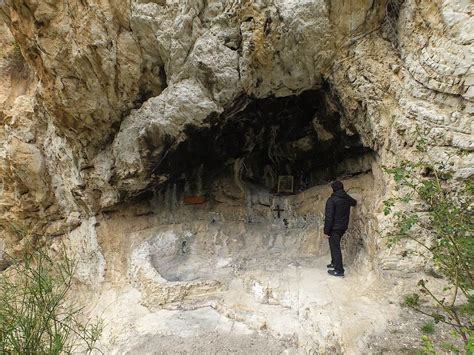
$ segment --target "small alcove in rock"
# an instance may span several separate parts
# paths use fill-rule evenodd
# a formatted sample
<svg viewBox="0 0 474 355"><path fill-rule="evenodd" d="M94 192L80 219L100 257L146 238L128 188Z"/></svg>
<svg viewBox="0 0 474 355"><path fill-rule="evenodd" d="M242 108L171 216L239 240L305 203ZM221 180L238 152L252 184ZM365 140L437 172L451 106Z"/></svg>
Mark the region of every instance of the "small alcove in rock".
<svg viewBox="0 0 474 355"><path fill-rule="evenodd" d="M158 175L167 176L167 184L158 188L154 199L160 225L169 225L175 236L170 248L162 248L151 256L153 267L168 281L210 280L228 277L228 267L244 269L255 267L269 267L269 262L277 269L292 263L314 263L314 257L329 253L326 239L322 234L324 203L330 192L327 183L337 178L349 179L350 193L365 194L365 201L370 201L369 192L373 187L371 171L376 153L363 145L354 127L344 127L343 110L327 86L321 89L307 91L295 96L258 99L242 96L221 114L208 117L206 126L198 128L189 125L186 130L187 138L174 148L170 149L153 171ZM363 234L367 233L369 208L361 207L353 216L353 222L345 241L346 261L351 262L361 255ZM285 175L293 176L294 192L283 196L277 192L278 178ZM195 206L185 206L186 197L206 197Z"/></svg>
<svg viewBox="0 0 474 355"><path fill-rule="evenodd" d="M168 153L153 170L156 174L168 176L169 184L176 184L178 190L193 189L192 185L200 185L208 183L216 177L226 173L239 175L239 179L256 184L275 192L279 176L286 175L293 176L295 193L313 186L324 184L339 177L346 177L369 171L373 160L373 152L362 144L359 136L353 127L341 127L342 117L342 108L327 86L321 89L306 91L298 95L283 97L270 97L262 99L254 99L244 96L236 100L233 105L221 114L208 117L206 126L198 128L191 126L186 128L186 139L174 149Z"/></svg>

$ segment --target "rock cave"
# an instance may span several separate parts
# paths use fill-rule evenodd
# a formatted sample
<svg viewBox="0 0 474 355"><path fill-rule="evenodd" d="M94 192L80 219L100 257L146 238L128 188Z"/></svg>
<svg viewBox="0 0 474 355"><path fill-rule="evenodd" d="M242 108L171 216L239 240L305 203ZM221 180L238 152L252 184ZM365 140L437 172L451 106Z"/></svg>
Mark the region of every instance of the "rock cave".
<svg viewBox="0 0 474 355"><path fill-rule="evenodd" d="M331 95L327 85L322 89L304 92L298 95L260 99L241 97L220 115L210 115L202 128L187 127L184 131L187 139L167 151L152 169L166 183L148 188L138 199L147 200L173 223L184 223L188 225L187 233L173 241L160 239L151 258L153 267L168 281L191 281L199 279L215 279L224 265L239 264L240 268L275 254L272 267L276 269L282 255L284 263L301 263L304 259L311 264L313 257L328 251L322 237L305 233L305 229L319 230L322 222L323 203L313 210L304 205L307 198L336 179L361 181L373 179L371 172L376 153L364 146L354 128L342 128L340 104ZM345 246L348 261L355 260L363 244L356 232ZM232 246L227 239L231 236L218 231L224 225L239 224L246 232L233 237ZM213 226L215 236L212 243L206 241L209 232L199 233L200 226L205 220ZM291 188L284 192L278 191L278 179L282 176L290 176L292 180ZM190 214L200 221L193 225L187 221ZM363 224L360 214L357 221ZM361 189L355 184L354 190Z"/></svg>
<svg viewBox="0 0 474 355"><path fill-rule="evenodd" d="M391 246L387 239L397 222L384 213L385 201L401 197L401 191L385 168L407 161L450 162L455 186L471 180L474 172L472 123L474 110L473 72L474 6L469 0L424 1L414 0L206 0L142 0L78 1L0 0L0 276L7 275L31 242L54 252L64 247L76 264L71 300L84 306L83 317L104 319L104 326L96 347L103 353L373 354L414 352L420 345L420 327L426 320L399 305L422 276L444 293L442 281L409 241ZM330 181L341 179L347 192L358 200L342 243L346 274L344 279L328 277L329 245L323 231L325 202L331 193ZM441 326L434 343L439 348L448 331ZM418 201L409 208L424 209Z"/></svg>
<svg viewBox="0 0 474 355"><path fill-rule="evenodd" d="M204 127L197 129L191 126L184 129L186 139L176 148L169 151L153 168L153 172L158 175L167 174L166 178L170 183L177 184L183 189L187 179L202 180L222 173L226 170L232 174L238 170L239 178L261 185L276 193L277 178L280 174L293 176L296 182L294 187L295 191L302 191L309 187L325 184L339 177L355 175L369 171L371 150L363 146L354 127L341 128L341 120L340 103L330 96L328 86L316 91L307 91L295 96L255 99L241 97L220 115L212 115L206 119ZM361 160L361 167L347 167L348 160ZM197 174L204 175L197 178Z"/></svg>

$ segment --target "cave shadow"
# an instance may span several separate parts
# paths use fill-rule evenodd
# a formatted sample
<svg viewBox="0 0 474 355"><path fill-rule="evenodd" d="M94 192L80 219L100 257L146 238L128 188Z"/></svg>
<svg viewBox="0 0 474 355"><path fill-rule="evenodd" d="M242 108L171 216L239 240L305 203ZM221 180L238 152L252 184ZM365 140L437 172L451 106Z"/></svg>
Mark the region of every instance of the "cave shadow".
<svg viewBox="0 0 474 355"><path fill-rule="evenodd" d="M325 184L341 176L348 176L367 171L371 167L358 170L344 171L343 163L373 154L371 150L363 145L359 136L353 127L342 127L342 107L327 85L320 89L306 91L298 95L283 97L270 97L262 99L256 99L245 96L239 98L221 114L213 114L208 117L203 127L187 126L185 130L186 138L175 147L171 141L165 155L159 158L159 162L152 164L152 174L160 176L166 176L168 185L176 185L178 190L195 195L202 194L205 185L209 186L215 178L224 174L238 175L238 179L262 186L277 193L278 176L293 176L294 182L294 192L300 192L313 186Z"/></svg>

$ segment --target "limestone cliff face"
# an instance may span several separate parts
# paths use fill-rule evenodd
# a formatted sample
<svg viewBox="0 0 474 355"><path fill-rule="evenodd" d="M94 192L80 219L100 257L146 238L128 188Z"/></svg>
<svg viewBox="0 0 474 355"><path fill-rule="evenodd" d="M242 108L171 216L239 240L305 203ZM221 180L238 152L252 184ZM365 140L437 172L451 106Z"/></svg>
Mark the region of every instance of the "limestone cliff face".
<svg viewBox="0 0 474 355"><path fill-rule="evenodd" d="M383 199L393 192L393 186L379 167L405 159L415 159L420 153L414 148L419 134L429 143L428 156L441 160L453 152L468 152L454 159L456 177L461 180L473 176L474 52L474 6L470 0L423 1L417 0L257 0L108 0L0 0L0 250L11 253L21 250L24 233L44 237L67 235L72 247L80 254L83 282L96 286L127 273L144 293L149 292L166 304L160 297L171 292L173 300L181 300L194 286L184 285L174 289L159 277L136 271L143 253L157 253L161 246L152 240L137 249L129 261L125 262L135 245L123 242L131 237L143 240L135 231L178 222L183 234L187 234L183 218L194 219L176 206L176 190L182 180L192 180L195 191L202 192L201 170L222 165L233 179L221 175L210 184L219 207L208 209L212 222L237 223L239 233L249 232L246 222L265 221L270 211L248 212L253 206L277 207L276 203L266 201L250 181L266 182L270 190L277 174L303 169L302 180L311 175L312 186L322 182L326 170L342 178L371 171L370 177L347 181L362 201L349 234L361 239L365 255L355 258L362 264L368 260L379 272L417 271L411 262L391 255L380 236L390 223L380 214ZM319 253L321 234L318 218L311 215L324 197L316 189L277 205L287 209L286 228L304 229L301 244L294 248ZM135 201L151 201L164 219L151 220L144 216L154 212L141 206L133 213L140 216L122 221L120 215ZM220 283L197 283L198 293L220 290ZM215 244L233 250L218 232ZM280 145L276 143L283 131L289 132ZM195 225L198 235L209 226ZM8 265L0 254L0 269ZM330 166L327 159L334 153L335 162ZM271 165L284 166L277 172Z"/></svg>
<svg viewBox="0 0 474 355"><path fill-rule="evenodd" d="M472 150L473 77L472 66L472 4L468 1L421 2L325 1L149 1L110 1L106 2L9 0L0 3L3 22L2 35L1 135L2 139L2 218L7 221L22 220L32 227L38 220L50 223L46 234L61 234L84 218L121 203L125 198L168 180L166 172L157 177L153 165L187 138L186 127L205 127L208 116L221 114L231 106L235 112L246 106L239 97L259 98L294 95L327 84L331 94L337 96L342 114L342 127L360 135L364 145L378 152L378 164L386 164L396 157L409 157L417 127L422 130L437 156L452 149ZM458 174L463 177L472 173L469 156L460 163ZM40 224L42 233L47 223Z"/></svg>
<svg viewBox="0 0 474 355"><path fill-rule="evenodd" d="M352 267L374 270L376 275L404 276L424 270L422 265L387 248L381 236L391 225L381 212L382 202L395 188L379 167L418 157L421 153L414 148L420 136L428 142L427 156L437 161L453 155L453 169L459 181L473 176L474 52L474 6L470 0L355 0L351 1L331 0L106 0L0 0L0 270L9 265L3 254L21 251L25 233L46 238L61 236L78 257L78 280L96 290L109 284L100 302L118 301L109 318L126 319L137 333L108 329L105 334L108 351L148 351L143 346L156 332L158 319L167 319L178 329L183 326L171 320L176 309L213 308L184 316L191 323L204 318L226 329L230 318L241 337L265 330L278 341L272 343L272 351L294 348L321 352L362 351L358 337L367 336L374 321L381 329L394 311L377 299L350 310L368 317L357 320L358 329L324 309L331 297L313 288L314 258L328 252L321 228L323 203L329 192L324 183L333 178L343 178L350 193L360 200L346 238L345 258ZM286 197L273 194L278 175L294 175L298 194ZM206 194L210 201L200 207L183 205L181 196ZM370 279L349 280L354 292L371 293ZM322 288L337 287L321 279ZM208 335L194 335L214 342Z"/></svg>

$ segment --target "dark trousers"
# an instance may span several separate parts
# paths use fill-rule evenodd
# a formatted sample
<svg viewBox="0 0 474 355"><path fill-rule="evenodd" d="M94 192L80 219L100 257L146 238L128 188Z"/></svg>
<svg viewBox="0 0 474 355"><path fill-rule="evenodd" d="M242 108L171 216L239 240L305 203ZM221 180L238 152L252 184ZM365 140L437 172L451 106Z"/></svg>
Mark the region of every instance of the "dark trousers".
<svg viewBox="0 0 474 355"><path fill-rule="evenodd" d="M334 270L338 272L344 273L343 263L340 243L345 231L341 230L333 230L330 235L329 242L331 254L331 262L334 266Z"/></svg>

